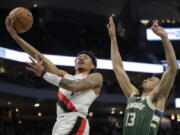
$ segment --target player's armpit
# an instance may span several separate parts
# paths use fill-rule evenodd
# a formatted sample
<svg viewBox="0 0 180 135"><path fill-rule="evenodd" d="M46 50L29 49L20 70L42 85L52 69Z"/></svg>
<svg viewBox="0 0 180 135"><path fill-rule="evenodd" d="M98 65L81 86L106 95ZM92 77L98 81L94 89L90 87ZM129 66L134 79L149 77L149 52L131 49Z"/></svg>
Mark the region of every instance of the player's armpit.
<svg viewBox="0 0 180 135"><path fill-rule="evenodd" d="M168 96L172 88L175 78L177 71L173 71L173 72L169 69L164 72L162 77L158 86L156 86L151 95L151 97L152 101L156 102L156 100L161 98L163 99L167 99Z"/></svg>

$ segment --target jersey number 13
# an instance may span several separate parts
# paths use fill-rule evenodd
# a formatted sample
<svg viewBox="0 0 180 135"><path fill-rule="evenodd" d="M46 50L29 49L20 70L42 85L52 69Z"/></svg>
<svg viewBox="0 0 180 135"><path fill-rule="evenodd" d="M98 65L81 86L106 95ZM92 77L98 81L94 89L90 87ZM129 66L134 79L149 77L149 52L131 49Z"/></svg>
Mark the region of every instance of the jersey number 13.
<svg viewBox="0 0 180 135"><path fill-rule="evenodd" d="M136 113L127 113L126 124L126 126L134 126L135 121Z"/></svg>

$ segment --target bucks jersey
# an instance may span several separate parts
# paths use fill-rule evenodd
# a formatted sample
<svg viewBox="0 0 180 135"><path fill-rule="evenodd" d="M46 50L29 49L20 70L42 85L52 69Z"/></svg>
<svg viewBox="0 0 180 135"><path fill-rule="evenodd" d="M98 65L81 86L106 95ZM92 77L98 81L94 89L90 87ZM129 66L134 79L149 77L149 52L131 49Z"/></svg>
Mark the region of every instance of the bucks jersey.
<svg viewBox="0 0 180 135"><path fill-rule="evenodd" d="M162 111L155 109L155 108L151 101L149 96L143 97L137 94L133 94L135 95L131 95L131 96L128 100L128 102L125 113L123 128L123 135L157 135L157 131L159 127L159 125L162 115Z"/></svg>

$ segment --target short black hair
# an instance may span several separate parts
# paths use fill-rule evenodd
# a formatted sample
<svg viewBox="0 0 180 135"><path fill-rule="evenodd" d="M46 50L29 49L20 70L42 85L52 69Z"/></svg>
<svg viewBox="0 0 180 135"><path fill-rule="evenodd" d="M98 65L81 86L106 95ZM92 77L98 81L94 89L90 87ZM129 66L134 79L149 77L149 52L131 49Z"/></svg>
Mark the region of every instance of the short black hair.
<svg viewBox="0 0 180 135"><path fill-rule="evenodd" d="M78 53L77 57L82 54L84 54L88 55L91 59L94 66L94 67L95 68L90 71L93 72L96 70L97 65L97 61L95 56L93 52L89 51L82 51Z"/></svg>
<svg viewBox="0 0 180 135"><path fill-rule="evenodd" d="M161 73L155 73L151 75L158 78L161 80L163 74Z"/></svg>

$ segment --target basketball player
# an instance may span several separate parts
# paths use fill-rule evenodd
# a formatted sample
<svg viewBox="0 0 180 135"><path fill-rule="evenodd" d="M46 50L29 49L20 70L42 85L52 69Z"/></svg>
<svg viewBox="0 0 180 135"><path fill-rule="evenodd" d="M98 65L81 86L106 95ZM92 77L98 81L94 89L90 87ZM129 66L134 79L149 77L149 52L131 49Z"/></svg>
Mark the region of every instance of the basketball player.
<svg viewBox="0 0 180 135"><path fill-rule="evenodd" d="M59 87L58 94L57 113L57 117L56 122L53 128L52 135L89 135L89 124L86 118L89 108L92 103L97 97L99 95L103 80L102 75L99 73L92 72L96 69L97 64L94 55L90 52L80 52L77 56L75 63L75 75L71 75L64 71L58 68L50 61L45 57L37 50L19 36L13 28L13 20L9 17L7 17L6 22L6 26L8 31L11 36L20 46L23 49L31 56L32 63L29 63L27 69L33 72L38 76L40 76L48 82ZM36 61L32 59L36 59Z"/></svg>
<svg viewBox="0 0 180 135"><path fill-rule="evenodd" d="M153 32L161 38L165 52L168 65L168 69L164 72L161 79L155 76L150 77L142 82L142 91L138 90L130 81L125 71L123 66L122 59L118 50L118 46L117 44L115 27L112 16L109 19L109 24L107 24L107 27L111 41L111 57L114 71L117 79L121 88L128 100L127 106L126 108L123 127L123 135L156 135L157 133L161 118L165 108L166 101L174 82L177 71L176 57L171 43L168 38L168 36L164 29L157 24L153 24L151 28Z"/></svg>

